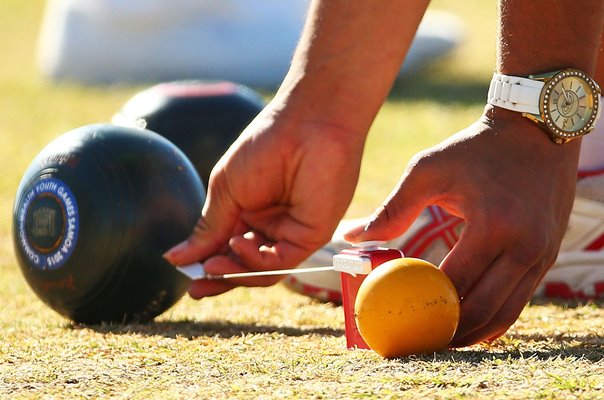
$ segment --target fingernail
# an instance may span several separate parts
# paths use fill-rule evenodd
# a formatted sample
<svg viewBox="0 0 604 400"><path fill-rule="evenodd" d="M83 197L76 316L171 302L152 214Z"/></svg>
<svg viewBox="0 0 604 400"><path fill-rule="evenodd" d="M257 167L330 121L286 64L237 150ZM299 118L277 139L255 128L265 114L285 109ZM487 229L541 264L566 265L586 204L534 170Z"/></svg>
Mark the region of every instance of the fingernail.
<svg viewBox="0 0 604 400"><path fill-rule="evenodd" d="M187 246L188 242L184 241L175 246L162 255L168 261L173 264L175 264L174 262L175 258L177 258L180 253L182 253Z"/></svg>

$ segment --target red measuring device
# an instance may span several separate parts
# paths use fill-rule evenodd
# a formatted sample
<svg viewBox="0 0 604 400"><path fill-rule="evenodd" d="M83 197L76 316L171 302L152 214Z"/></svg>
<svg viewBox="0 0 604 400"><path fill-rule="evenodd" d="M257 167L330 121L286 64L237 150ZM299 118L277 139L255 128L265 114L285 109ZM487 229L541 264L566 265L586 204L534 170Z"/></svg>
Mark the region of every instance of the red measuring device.
<svg viewBox="0 0 604 400"><path fill-rule="evenodd" d="M378 266L390 260L404 257L403 251L379 247L380 242L363 242L350 249L345 249L333 257L334 269L341 272L342 297L345 321L345 335L348 348L359 348L368 349L369 347L362 338L356 324L354 313L354 307L358 291L362 283L370 272Z"/></svg>

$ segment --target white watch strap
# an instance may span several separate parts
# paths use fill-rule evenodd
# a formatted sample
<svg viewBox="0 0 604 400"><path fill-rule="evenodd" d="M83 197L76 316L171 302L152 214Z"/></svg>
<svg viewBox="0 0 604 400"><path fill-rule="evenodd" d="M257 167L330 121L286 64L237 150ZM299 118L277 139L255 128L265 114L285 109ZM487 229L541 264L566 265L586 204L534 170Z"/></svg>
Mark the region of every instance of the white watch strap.
<svg viewBox="0 0 604 400"><path fill-rule="evenodd" d="M510 76L499 74L494 74L490 84L488 95L488 103L492 105L508 109L514 111L535 114L540 114L539 107L539 100L541 91L544 85L543 82L515 76Z"/></svg>

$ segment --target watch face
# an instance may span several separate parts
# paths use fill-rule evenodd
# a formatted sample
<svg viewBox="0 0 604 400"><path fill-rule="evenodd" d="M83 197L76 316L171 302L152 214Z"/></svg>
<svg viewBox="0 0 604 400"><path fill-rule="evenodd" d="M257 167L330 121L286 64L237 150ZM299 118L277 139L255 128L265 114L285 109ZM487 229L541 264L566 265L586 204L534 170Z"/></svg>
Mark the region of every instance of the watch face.
<svg viewBox="0 0 604 400"><path fill-rule="evenodd" d="M588 133L592 128L596 120L599 104L598 88L596 83L584 73L578 70L569 69L560 72L547 82L541 94L542 117L549 128L560 140L565 141Z"/></svg>

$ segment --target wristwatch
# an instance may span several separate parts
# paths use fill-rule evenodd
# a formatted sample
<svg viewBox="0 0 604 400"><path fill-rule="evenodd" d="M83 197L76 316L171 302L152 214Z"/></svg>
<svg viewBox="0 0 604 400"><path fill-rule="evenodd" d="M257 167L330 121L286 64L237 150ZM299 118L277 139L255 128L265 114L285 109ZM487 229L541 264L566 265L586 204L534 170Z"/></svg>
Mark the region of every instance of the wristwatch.
<svg viewBox="0 0 604 400"><path fill-rule="evenodd" d="M495 73L489 87L488 98L488 103L495 106L518 112L538 125L547 133L552 141L558 144L564 143L588 133L594 128L600 113L600 101L601 89L595 81L585 73L577 69L569 68L558 71L526 77L510 76Z"/></svg>

